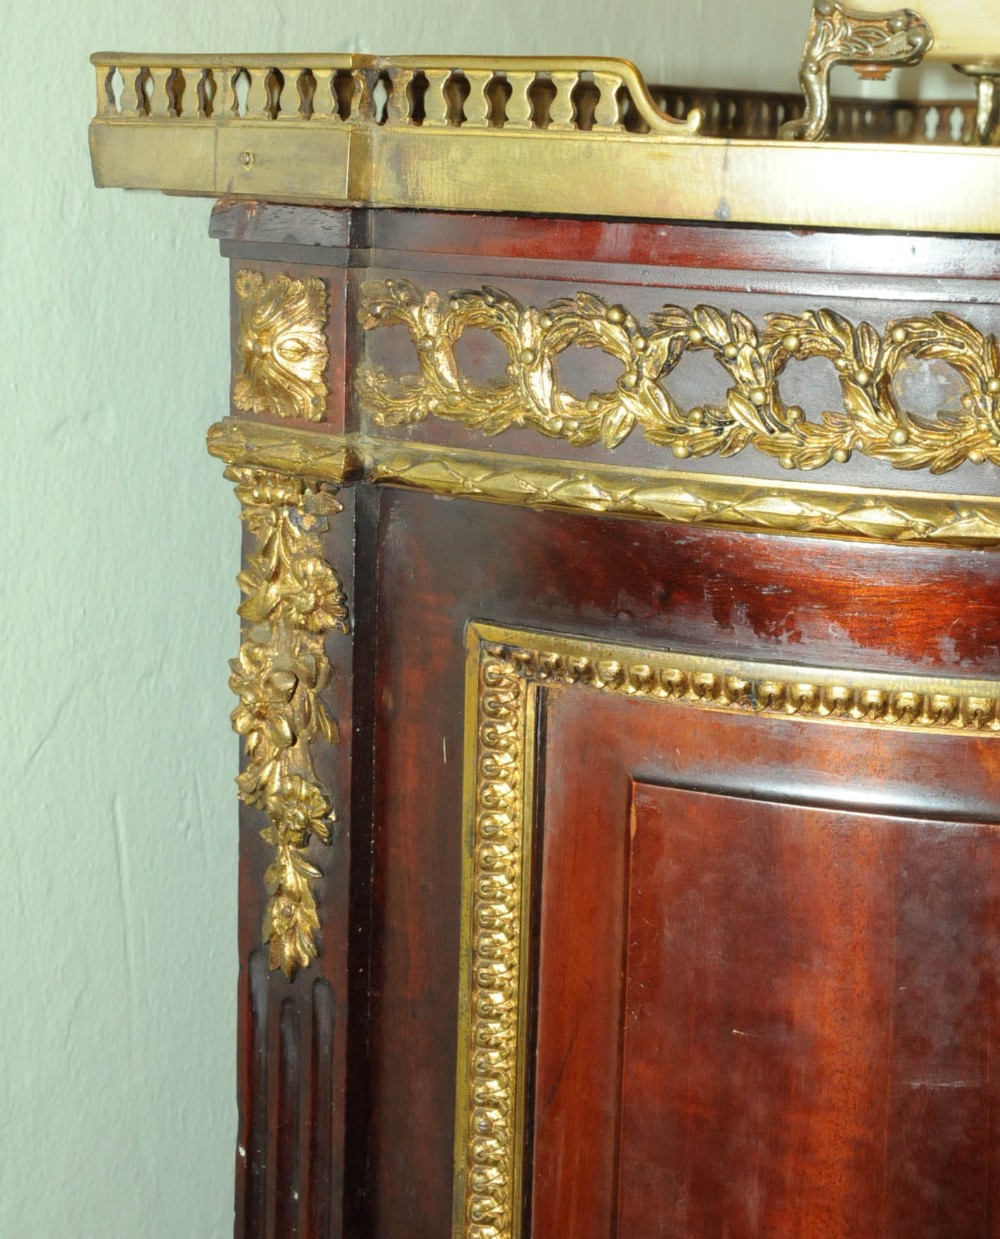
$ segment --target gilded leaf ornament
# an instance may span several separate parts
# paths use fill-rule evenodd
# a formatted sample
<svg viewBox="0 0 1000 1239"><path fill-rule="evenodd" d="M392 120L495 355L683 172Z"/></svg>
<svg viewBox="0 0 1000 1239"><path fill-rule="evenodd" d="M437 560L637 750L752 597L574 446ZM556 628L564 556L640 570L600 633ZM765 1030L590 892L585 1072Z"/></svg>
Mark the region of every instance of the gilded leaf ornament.
<svg viewBox="0 0 1000 1239"><path fill-rule="evenodd" d="M329 355L325 332L327 309L325 284L318 278L297 279L281 274L268 278L256 271L240 270L235 279L238 314L238 349L240 370L233 383L233 403L242 410L317 421L322 419L328 395L324 377Z"/></svg>
<svg viewBox="0 0 1000 1239"><path fill-rule="evenodd" d="M738 310L725 313L710 306L663 306L642 323L627 309L585 291L536 309L495 288L450 293L422 292L403 280L365 284L359 318L367 330L402 324L416 346L420 372L396 377L367 362L355 379L358 396L380 426L412 425L432 416L453 420L489 436L522 426L581 447L599 442L612 450L636 431L681 459L734 455L750 447L790 469L813 470L834 461L844 465L855 451L890 463L894 468L944 473L964 463L1000 462L1000 344L961 318L942 312L890 321L882 332L827 309L768 314L762 328ZM965 382L960 409L923 417L902 407L894 379L916 361L946 362ZM811 414L783 399L779 379L791 361L822 358L832 362L840 382L844 409ZM681 408L665 382L688 352L708 352L730 378L725 404ZM559 384L556 362L572 346L601 349L623 366L615 388L580 398ZM462 370L454 349L470 328L491 332L508 354L504 376L480 383Z"/></svg>
<svg viewBox="0 0 1000 1239"><path fill-rule="evenodd" d="M225 475L236 483L242 518L257 543L237 581L245 598L239 609L245 624L239 656L231 662L230 686L240 701L232 714L233 727L243 738L247 765L237 780L241 800L267 814L268 824L260 834L274 849L274 859L264 875L268 898L262 929L272 968L280 968L290 978L317 957L316 936L320 924L312 884L322 873L307 856L312 837L328 842L335 815L330 795L317 779L310 749L315 740L335 744L339 734L320 697L331 678L331 666L323 648L327 631L348 629L348 615L339 578L323 557L322 535L329 529L328 519L342 508L328 488L293 477L254 468L230 467Z"/></svg>

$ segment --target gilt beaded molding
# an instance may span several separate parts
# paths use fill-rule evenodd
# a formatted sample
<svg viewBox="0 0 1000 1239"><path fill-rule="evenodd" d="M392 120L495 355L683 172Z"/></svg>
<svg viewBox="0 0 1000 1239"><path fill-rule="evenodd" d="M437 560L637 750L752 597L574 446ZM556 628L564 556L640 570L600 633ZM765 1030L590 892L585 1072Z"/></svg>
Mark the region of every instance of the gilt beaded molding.
<svg viewBox="0 0 1000 1239"><path fill-rule="evenodd" d="M245 598L238 611L245 623L238 659L232 660L230 686L240 700L231 717L235 731L243 737L246 763L237 781L241 801L266 813L269 823L260 834L274 849L274 859L263 877L269 896L261 929L272 969L280 968L289 978L316 958L319 918L312 885L323 874L307 855L313 836L328 843L335 814L329 790L318 779L310 750L314 740L336 743L340 735L321 698L333 671L324 649L324 635L333 630L348 631L348 614L339 577L323 557L322 536L341 506L327 487L270 471L230 465L225 475L235 483L243 520L257 543L237 581Z"/></svg>
<svg viewBox="0 0 1000 1239"><path fill-rule="evenodd" d="M636 431L681 459L734 455L749 447L791 470L815 470L833 461L844 465L856 451L900 469L945 473L964 463L1000 463L1000 343L961 318L942 312L893 320L880 332L866 322L855 323L829 309L768 313L761 328L738 310L665 305L641 323L627 308L585 291L541 307L526 306L502 290L487 287L443 295L393 279L363 285L359 318L366 331L402 325L418 350L419 373L396 376L368 362L359 367L355 392L378 426L408 426L432 417L452 420L486 436L525 426L576 447L599 443L611 451ZM938 361L951 366L965 382L960 409L925 418L902 408L893 380L913 361ZM813 358L831 361L839 377L844 409L811 414L783 400L779 379L791 361ZM723 407L681 408L664 383L687 352L708 351L731 381ZM579 398L558 383L557 358L571 346L600 349L623 365L615 389ZM464 372L454 349L464 333L477 328L493 334L508 355L504 375L481 383Z"/></svg>
<svg viewBox="0 0 1000 1239"><path fill-rule="evenodd" d="M518 1198L524 1134L523 1108L524 1008L520 998L520 980L528 974L525 956L528 939L526 891L530 874L531 786L530 752L532 712L527 683L500 650L486 649L474 625L468 635L465 775L467 856L463 878L463 908L468 908L463 928L456 1128L456 1193L454 1203L454 1239L514 1239L515 1208Z"/></svg>
<svg viewBox="0 0 1000 1239"><path fill-rule="evenodd" d="M666 708L722 711L747 718L800 719L812 725L861 726L1000 737L1000 682L734 661L472 623L467 632L465 771L465 852L455 1153L456 1163L453 1239L517 1239L527 1138L525 1089L530 1052L527 1025L532 837L536 802L533 763L542 709L538 694L544 690L597 692L663 703Z"/></svg>

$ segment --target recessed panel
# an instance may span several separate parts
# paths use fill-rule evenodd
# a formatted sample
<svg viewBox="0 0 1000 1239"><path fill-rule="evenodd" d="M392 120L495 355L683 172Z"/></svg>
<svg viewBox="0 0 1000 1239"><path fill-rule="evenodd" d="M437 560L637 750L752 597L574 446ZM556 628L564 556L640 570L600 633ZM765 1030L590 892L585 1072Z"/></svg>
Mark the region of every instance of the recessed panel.
<svg viewBox="0 0 1000 1239"><path fill-rule="evenodd" d="M995 1081L1000 965L999 827L971 817L952 817L932 786L947 768L970 787L990 767L990 744L966 736L730 716L576 688L545 691L534 885L531 1042L524 1055L528 1084L526 1214L532 1239L574 1234L687 1239L983 1239L996 1233L1000 1092ZM724 791L708 790L724 766L730 771Z"/></svg>
<svg viewBox="0 0 1000 1239"><path fill-rule="evenodd" d="M968 1185L990 1163L967 1132L984 1118L977 1101L960 1116L941 1160L933 1113L902 1164L887 1158L873 1181L847 1180L844 1165L869 1171L871 1115L837 1094L847 1076L882 1051L889 999L882 974L858 993L858 975L906 952L934 973L959 929L983 958L946 993L958 996L941 1014L945 1051L968 1032L991 1050L994 998L982 988L998 961L993 888L969 885L979 859L991 860L998 757L994 725L995 682L732 659L475 623L468 627L463 775L465 782L453 1235L466 1239L490 1229L501 1239L594 1234L753 1234L765 1208L788 1233L855 1234L859 1212L879 1219L871 1235L956 1234L956 1200L977 1225L992 1196ZM680 1000L690 1058L664 1053L676 996L657 974L685 976L678 961L647 952L670 932L697 944L699 935L658 920L668 900L645 838L638 791L682 798L694 823L690 837L665 835L663 862L740 894L719 903L732 918L713 928L739 942L762 939L760 959L739 960L715 979L728 996L738 976L770 968L777 954L767 935L781 926L774 909L802 901L810 915L793 924L828 976L819 989L800 988L794 953L784 999L763 1010L764 1024L802 1014L843 1016L848 1035L829 1050L805 1046L818 1060L819 1084L792 1097L819 1152L786 1154L774 1139L775 1168L753 1164L752 1217L719 1189L740 1181L743 1142L727 1162L719 1150L741 1079L723 1080L733 1055L713 1043L697 991ZM775 859L749 898L747 858L766 855L756 835L728 837L719 824L730 811L772 845L803 815L825 815L842 826L843 857L832 864L823 849L786 873ZM920 947L921 921L908 922L894 903L911 850L946 896L976 889L978 902L967 915L923 918L942 938ZM706 1161L670 1125L671 1096L663 1075L682 1068L692 1078L709 1069L719 1095L696 1088L708 1125ZM782 1123L787 1076L803 1070L801 1038L791 1037L749 1093ZM954 1063L943 1050L939 1075L918 1058L907 1079L932 1091L978 1077L949 1074ZM760 1009L725 1011L727 1038L751 1030ZM890 857L865 868L873 822ZM909 1140L906 1116L884 1133ZM683 966L697 969L702 947L692 945ZM636 1023L647 1000L655 1017L642 1030ZM834 870L845 867L847 886L838 888ZM900 842L893 833L904 822L911 833ZM699 830L712 819L720 839ZM786 1192L770 1192L764 1171ZM878 1084L897 1085L888 1067ZM887 934L881 916L901 924Z"/></svg>
<svg viewBox="0 0 1000 1239"><path fill-rule="evenodd" d="M617 1222L619 1236L847 1236L986 1235L996 1196L989 1179L995 1154L998 1089L990 1071L1000 946L1000 887L995 870L996 830L990 826L895 819L636 785L630 818Z"/></svg>

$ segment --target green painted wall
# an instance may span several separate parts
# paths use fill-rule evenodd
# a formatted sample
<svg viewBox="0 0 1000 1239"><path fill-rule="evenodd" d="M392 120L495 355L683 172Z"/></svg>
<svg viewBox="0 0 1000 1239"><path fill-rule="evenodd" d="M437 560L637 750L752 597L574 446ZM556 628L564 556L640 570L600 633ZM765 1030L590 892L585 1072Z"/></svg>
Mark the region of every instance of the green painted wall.
<svg viewBox="0 0 1000 1239"><path fill-rule="evenodd" d="M204 431L227 409L227 272L207 234L209 202L92 189L86 136L95 87L87 56L97 48L173 51L287 50L621 54L636 60L653 80L792 87L808 14L806 0L634 0L630 3L352 0L337 4L198 2L113 7L95 0L51 0L43 9L21 3L3 5L6 60L0 151L6 188L0 214L0 384L4 438L0 685L3 691L0 855L0 1235L25 1239L209 1239L230 1234L235 1136L236 741L228 729L227 659L236 652L238 521L232 491L204 449Z"/></svg>

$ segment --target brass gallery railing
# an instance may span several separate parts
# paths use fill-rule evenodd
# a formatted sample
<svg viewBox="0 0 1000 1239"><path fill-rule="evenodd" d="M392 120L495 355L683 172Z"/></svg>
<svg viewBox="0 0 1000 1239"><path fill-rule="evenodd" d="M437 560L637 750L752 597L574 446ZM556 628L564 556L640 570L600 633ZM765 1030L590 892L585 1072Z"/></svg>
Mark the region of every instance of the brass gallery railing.
<svg viewBox="0 0 1000 1239"><path fill-rule="evenodd" d="M871 100L847 97L830 100L829 139L835 142L878 142L944 146L965 146L977 143L977 103L971 96L963 99ZM783 123L801 118L804 109L801 93L673 87L649 85L650 97L660 110L676 116L686 116L696 109L703 115L699 133L706 137L738 139L775 139ZM626 113L626 129L631 127Z"/></svg>
<svg viewBox="0 0 1000 1239"><path fill-rule="evenodd" d="M627 123L635 131L691 134L699 128L697 115L681 122L661 113L634 67L626 62L599 59L574 61L524 59L499 61L468 57L461 60L401 57L390 61L359 55L294 56L278 61L263 57L145 57L99 53L92 58L98 74L98 119L141 116L164 119L269 120L357 125L487 127L512 130L621 131Z"/></svg>
<svg viewBox="0 0 1000 1239"><path fill-rule="evenodd" d="M439 58L380 60L374 57L339 55L293 57L276 64L273 57L158 57L100 53L93 58L98 78L97 119L144 117L210 120L265 119L339 124L415 125L592 132L689 133L732 138L775 138L783 122L801 117L804 103L799 93L727 90L646 85L631 64L612 61L501 61L466 58L459 64ZM975 139L976 102L971 98L959 100L832 100L829 137L836 141L891 141L953 145L970 145Z"/></svg>
<svg viewBox="0 0 1000 1239"><path fill-rule="evenodd" d="M830 110L830 141L779 142L778 129L803 111L799 95L648 87L631 63L609 59L381 58L367 55L185 56L98 53L92 59L96 70L97 108L90 132L95 177L98 185L297 202L523 212L920 231L993 232L1000 191L1000 162L995 151L974 146L976 101L902 102L834 101Z"/></svg>

